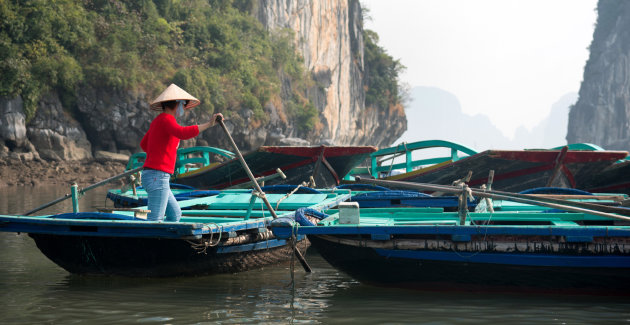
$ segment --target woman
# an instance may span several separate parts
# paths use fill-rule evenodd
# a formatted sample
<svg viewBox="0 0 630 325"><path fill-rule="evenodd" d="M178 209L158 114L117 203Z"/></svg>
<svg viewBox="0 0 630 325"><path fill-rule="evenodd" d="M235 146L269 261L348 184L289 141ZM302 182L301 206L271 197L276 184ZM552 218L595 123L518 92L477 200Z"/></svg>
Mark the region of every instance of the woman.
<svg viewBox="0 0 630 325"><path fill-rule="evenodd" d="M142 177L142 184L148 195L148 208L150 212L146 218L150 221L162 221L166 215L165 221L177 222L181 217L181 209L170 189L169 179L174 170L180 140L190 139L214 125L217 117L223 118L222 114L218 113L214 114L212 120L202 124L190 126L181 126L177 123L176 118L182 116L185 111L199 105L200 101L174 84L172 84L150 104L151 109L163 111L151 123L149 129L142 139L140 145L147 155L143 166Z"/></svg>

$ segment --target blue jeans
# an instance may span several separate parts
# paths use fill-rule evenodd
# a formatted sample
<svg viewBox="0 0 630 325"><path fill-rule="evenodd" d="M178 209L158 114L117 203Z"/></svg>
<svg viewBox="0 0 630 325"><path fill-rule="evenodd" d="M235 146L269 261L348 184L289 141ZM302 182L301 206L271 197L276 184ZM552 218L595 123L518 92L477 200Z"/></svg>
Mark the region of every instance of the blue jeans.
<svg viewBox="0 0 630 325"><path fill-rule="evenodd" d="M164 215L166 214L165 221L174 222L178 222L180 219L182 214L178 203L171 191L169 182L170 174L161 171L149 169L142 170L142 184L148 195L148 209L152 212L148 213L147 220L152 221L160 221L164 219Z"/></svg>

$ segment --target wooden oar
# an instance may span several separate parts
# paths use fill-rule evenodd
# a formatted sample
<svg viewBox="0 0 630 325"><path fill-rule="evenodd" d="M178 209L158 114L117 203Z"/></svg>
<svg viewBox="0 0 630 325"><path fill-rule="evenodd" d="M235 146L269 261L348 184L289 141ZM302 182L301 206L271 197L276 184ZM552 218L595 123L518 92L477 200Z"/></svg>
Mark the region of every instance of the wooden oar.
<svg viewBox="0 0 630 325"><path fill-rule="evenodd" d="M286 179L286 175L284 174L280 168L276 168L276 173L270 175L257 178L256 179L256 183L263 183L263 186L265 181L272 180L279 177L283 179ZM225 189L241 189L250 188L253 184L255 182L249 181L247 182L231 186Z"/></svg>
<svg viewBox="0 0 630 325"><path fill-rule="evenodd" d="M622 216L615 214L603 212L613 207L602 206L596 205L596 211L594 207L589 209L577 206L576 204L581 202L576 202L554 199L563 203L557 203L549 202L538 197L531 197L526 194L517 194L506 192L480 190L471 188L472 195L480 197L512 201L528 204L548 207L567 211L583 213L628 221L630 221L630 217ZM366 179L358 177L358 181L371 184L420 190L428 190L445 192L458 194L462 192L462 188L453 186L419 183L370 179ZM627 213L626 209L617 208L623 210Z"/></svg>
<svg viewBox="0 0 630 325"><path fill-rule="evenodd" d="M243 168L252 182L255 187L256 191L261 194L260 196L274 220L278 218L276 213L266 197L263 192L248 166L236 144L231 135L229 131L225 125L222 118L219 115L216 119L217 122L225 132ZM312 272L312 270L301 253L297 248L297 246L294 246L294 252L298 259L302 265L306 272Z"/></svg>
<svg viewBox="0 0 630 325"><path fill-rule="evenodd" d="M91 185L83 189L79 190L79 194L83 194L88 191L95 188L110 182L135 173L141 171L144 167L140 167L133 169L112 177ZM70 194L65 194L64 196L57 198L57 199L22 214L26 216L38 211L56 204L67 199L71 198L73 196Z"/></svg>
<svg viewBox="0 0 630 325"><path fill-rule="evenodd" d="M614 213L627 216L630 216L630 209L585 202L570 201L558 198L557 196L551 195L546 196L539 194L523 194L492 190L488 190L472 189L472 193L476 195L479 193L489 193L499 195L509 196L511 199L503 199L513 201L517 198L529 200L533 200L537 202L544 202L554 204L567 205L572 207L592 210L601 212ZM437 190L444 192L445 185L418 183L414 183L390 181L384 181L387 182L394 182L390 186L406 187L402 183L415 184L419 184L422 186L421 190ZM363 179L362 181L368 183L375 180L369 179ZM581 198L596 198L597 196L588 197L584 196ZM377 180L378 184L384 180ZM529 204L540 205L535 203L527 203ZM411 187L413 189L417 189L419 188ZM459 187L453 187L457 189Z"/></svg>

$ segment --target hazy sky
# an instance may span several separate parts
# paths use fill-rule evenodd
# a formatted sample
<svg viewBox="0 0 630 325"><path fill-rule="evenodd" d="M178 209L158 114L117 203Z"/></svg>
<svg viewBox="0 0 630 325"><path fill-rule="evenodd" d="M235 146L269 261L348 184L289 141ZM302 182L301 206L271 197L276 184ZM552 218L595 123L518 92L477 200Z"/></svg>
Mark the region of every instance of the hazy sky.
<svg viewBox="0 0 630 325"><path fill-rule="evenodd" d="M370 10L371 21L365 22L365 28L375 30L380 36L380 44L393 57L400 60L407 68L401 79L410 86L431 86L443 89L459 97L464 114L485 114L507 137L512 137L517 127L521 125L531 129L548 114L552 105L568 92L578 92L582 78L596 19L596 0L367 0L361 0L362 5Z"/></svg>

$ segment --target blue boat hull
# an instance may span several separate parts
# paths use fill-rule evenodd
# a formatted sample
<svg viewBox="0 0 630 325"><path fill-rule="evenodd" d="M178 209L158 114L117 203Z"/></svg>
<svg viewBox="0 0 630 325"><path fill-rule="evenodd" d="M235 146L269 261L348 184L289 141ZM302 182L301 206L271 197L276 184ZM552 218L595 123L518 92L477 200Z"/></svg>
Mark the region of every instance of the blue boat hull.
<svg viewBox="0 0 630 325"><path fill-rule="evenodd" d="M349 239L349 236L309 236L312 245L330 264L362 282L371 284L430 290L499 291L527 291L565 293L581 293L630 294L630 257L622 255L572 255L567 252L563 254L546 254L542 252L522 253L516 254L483 252L479 253L448 251L385 249L349 245L338 242L337 238ZM368 240L358 240L365 244Z"/></svg>
<svg viewBox="0 0 630 325"><path fill-rule="evenodd" d="M160 277L204 275L239 272L288 261L292 255L292 246L285 240L272 239L256 241L236 245L205 247L203 240L187 239L143 238L58 235L32 233L28 235L33 238L41 252L55 263L71 273L77 274L110 275L138 277ZM307 249L308 241L304 239L297 244L300 249Z"/></svg>

